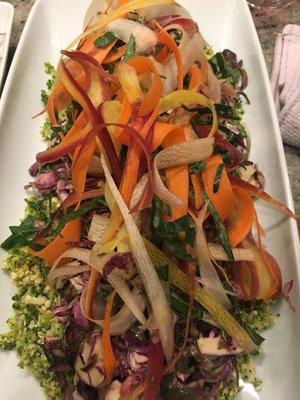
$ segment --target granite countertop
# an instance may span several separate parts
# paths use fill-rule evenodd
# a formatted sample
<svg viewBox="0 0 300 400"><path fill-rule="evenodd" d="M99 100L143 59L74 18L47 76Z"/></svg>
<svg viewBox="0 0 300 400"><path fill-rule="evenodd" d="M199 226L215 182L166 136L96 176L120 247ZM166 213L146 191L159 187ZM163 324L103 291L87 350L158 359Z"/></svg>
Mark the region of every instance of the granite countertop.
<svg viewBox="0 0 300 400"><path fill-rule="evenodd" d="M272 66L273 52L276 34L280 32L285 24L290 23L300 24L300 4L299 0L295 0L294 4L281 15L273 18L256 14L254 17L255 22L261 42L267 65L269 71L270 73ZM300 149L285 145L285 151L291 184L296 212L300 215ZM11 61L26 19L31 8L35 0L8 0L15 8L15 15L9 57Z"/></svg>

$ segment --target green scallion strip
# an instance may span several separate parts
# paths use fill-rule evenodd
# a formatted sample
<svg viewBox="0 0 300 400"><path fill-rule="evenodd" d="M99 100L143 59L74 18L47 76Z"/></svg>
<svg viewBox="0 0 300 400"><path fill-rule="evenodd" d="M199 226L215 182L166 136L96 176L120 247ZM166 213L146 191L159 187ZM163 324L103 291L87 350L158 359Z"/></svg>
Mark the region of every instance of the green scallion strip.
<svg viewBox="0 0 300 400"><path fill-rule="evenodd" d="M134 35L131 34L130 38L127 44L124 56L123 55L123 60L126 61L127 61L132 58L135 53L136 49L136 41Z"/></svg>
<svg viewBox="0 0 300 400"><path fill-rule="evenodd" d="M109 31L94 41L94 43L95 47L100 48L105 48L115 40L117 39L115 35L111 32Z"/></svg>
<svg viewBox="0 0 300 400"><path fill-rule="evenodd" d="M205 203L208 202L208 209L211 215L219 229L220 233L220 240L223 247L228 257L229 261L234 261L234 257L231 246L230 244L225 226L222 221L219 215L211 201L205 192L202 192L202 197Z"/></svg>
<svg viewBox="0 0 300 400"><path fill-rule="evenodd" d="M224 164L220 164L217 169L216 174L214 179L213 188L213 193L217 193L219 189L221 176L223 172L225 166Z"/></svg>
<svg viewBox="0 0 300 400"><path fill-rule="evenodd" d="M201 172L205 169L206 165L206 162L204 161L200 161L189 165L189 170L191 174L196 174Z"/></svg>
<svg viewBox="0 0 300 400"><path fill-rule="evenodd" d="M94 199L88 202L82 207L79 209L69 213L62 218L61 219L55 230L53 234L56 237L59 233L67 223L77 218L82 216L88 212L96 208L99 204L106 205L104 199L102 198L94 198Z"/></svg>

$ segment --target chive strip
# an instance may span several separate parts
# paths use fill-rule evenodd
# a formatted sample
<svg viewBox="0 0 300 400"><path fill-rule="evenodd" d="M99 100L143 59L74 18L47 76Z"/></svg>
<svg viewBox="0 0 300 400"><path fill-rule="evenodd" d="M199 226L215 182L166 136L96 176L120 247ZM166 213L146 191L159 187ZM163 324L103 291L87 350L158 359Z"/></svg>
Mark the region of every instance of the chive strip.
<svg viewBox="0 0 300 400"><path fill-rule="evenodd" d="M223 171L225 166L224 164L220 164L217 169L216 174L214 179L213 188L213 193L217 193L219 190L220 182Z"/></svg>
<svg viewBox="0 0 300 400"><path fill-rule="evenodd" d="M106 205L104 200L101 198L94 198L94 199L90 201L85 205L79 209L69 213L62 218L54 231L52 235L56 237L59 233L67 223L77 218L82 216L88 212L96 208L99 204Z"/></svg>
<svg viewBox="0 0 300 400"><path fill-rule="evenodd" d="M230 244L225 226L222 221L219 215L211 201L205 192L202 192L202 197L205 203L208 202L208 209L211 215L219 229L220 233L220 240L223 247L228 257L229 261L234 261L234 257L231 246Z"/></svg>
<svg viewBox="0 0 300 400"><path fill-rule="evenodd" d="M196 174L201 172L205 169L206 165L206 162L204 161L198 161L200 162L196 162L189 165L189 170L191 174Z"/></svg>
<svg viewBox="0 0 300 400"><path fill-rule="evenodd" d="M178 314L183 315L185 318L188 313L188 304L182 297L179 293L177 293L171 286L170 290L170 294L171 306L173 310L174 311ZM192 314L192 319L197 321L201 319L203 315L203 312L201 308L196 304L194 304Z"/></svg>
<svg viewBox="0 0 300 400"><path fill-rule="evenodd" d="M94 44L96 48L101 48L101 49L105 48L115 40L117 39L116 36L111 32L109 31L94 41Z"/></svg>
<svg viewBox="0 0 300 400"><path fill-rule="evenodd" d="M123 61L127 61L132 58L136 50L136 41L134 35L131 34L130 38L127 44L124 56L123 57Z"/></svg>

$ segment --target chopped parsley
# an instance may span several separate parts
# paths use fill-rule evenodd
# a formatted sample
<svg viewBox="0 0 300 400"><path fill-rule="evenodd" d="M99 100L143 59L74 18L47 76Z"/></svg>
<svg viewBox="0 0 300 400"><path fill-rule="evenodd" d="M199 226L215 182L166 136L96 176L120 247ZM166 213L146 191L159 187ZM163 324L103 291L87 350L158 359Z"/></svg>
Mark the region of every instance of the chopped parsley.
<svg viewBox="0 0 300 400"><path fill-rule="evenodd" d="M53 65L52 66L49 62L45 62L44 65L45 73L50 76L46 83L46 89L43 89L41 92L41 98L42 102L46 105L48 101L49 96L55 84L56 80L56 71Z"/></svg>
<svg viewBox="0 0 300 400"><path fill-rule="evenodd" d="M219 191L219 187L222 174L225 167L225 165L224 164L220 164L217 169L216 174L214 179L213 188L213 193L217 193Z"/></svg>
<svg viewBox="0 0 300 400"><path fill-rule="evenodd" d="M213 204L209 198L206 193L202 193L203 200L208 203L208 209L216 225L219 229L220 235L220 241L228 257L229 261L234 261L234 257L231 246L230 244L225 226L215 208Z"/></svg>
<svg viewBox="0 0 300 400"><path fill-rule="evenodd" d="M94 43L95 47L103 49L104 48L105 48L115 40L117 39L116 36L111 32L109 31L107 32L94 41Z"/></svg>
<svg viewBox="0 0 300 400"><path fill-rule="evenodd" d="M132 58L135 53L136 49L136 40L134 36L134 35L131 34L130 38L127 44L124 56L123 57L123 61L127 61Z"/></svg>
<svg viewBox="0 0 300 400"><path fill-rule="evenodd" d="M204 161L200 161L189 165L189 170L191 174L195 174L203 172L206 166L206 162Z"/></svg>

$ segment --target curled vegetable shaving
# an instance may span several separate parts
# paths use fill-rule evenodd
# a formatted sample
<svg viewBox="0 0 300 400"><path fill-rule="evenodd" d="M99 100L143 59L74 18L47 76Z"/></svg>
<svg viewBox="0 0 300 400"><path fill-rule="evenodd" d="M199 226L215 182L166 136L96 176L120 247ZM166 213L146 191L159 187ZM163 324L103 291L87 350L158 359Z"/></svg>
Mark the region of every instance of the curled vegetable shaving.
<svg viewBox="0 0 300 400"><path fill-rule="evenodd" d="M152 6L164 4L172 4L174 0L134 0L120 7L108 14L104 15L99 22L93 25L87 29L80 35L68 46L68 50L72 48L79 41L87 37L94 32L98 31L105 27L109 23L122 16L132 11L147 7L148 6Z"/></svg>
<svg viewBox="0 0 300 400"><path fill-rule="evenodd" d="M167 360L171 360L174 350L174 322L172 312L167 300L162 286L145 246L139 230L122 197L115 184L109 171L104 157L102 155L101 159L106 179L112 193L119 207L124 219L130 241L131 250L134 258L135 263L144 285L158 328L163 349Z"/></svg>
<svg viewBox="0 0 300 400"><path fill-rule="evenodd" d="M129 289L126 283L124 278L118 274L118 272L114 270L106 277L107 280L111 285L117 292L122 299L139 322L143 324L147 321L146 320L135 298L132 293ZM94 269L102 275L105 265L117 254L114 252L104 255L101 252L101 244L98 249L96 245L90 253L89 259L89 263L93 269Z"/></svg>
<svg viewBox="0 0 300 400"><path fill-rule="evenodd" d="M161 113L181 107L183 105L197 104L201 106L209 108L211 110L213 118L212 125L211 129L208 135L210 138L216 134L218 127L218 119L215 107L212 101L208 99L205 95L195 92L191 90L177 90L167 95L161 99L158 105L158 109L159 109Z"/></svg>
<svg viewBox="0 0 300 400"><path fill-rule="evenodd" d="M53 287L54 281L60 274L59 271L63 268L59 265L61 265L61 261L64 259L75 259L79 261L81 261L85 264L89 264L89 257L90 251L86 249L80 248L75 248L77 247L66 250L60 257L59 256L53 264L48 275L48 284Z"/></svg>
<svg viewBox="0 0 300 400"><path fill-rule="evenodd" d="M255 349L255 345L250 337L229 312L220 305L207 291L203 289L197 284L195 284L195 300L205 308L211 315L218 325L232 337L236 340L240 347L246 352L250 352ZM184 272L183 272L176 266L173 263L166 255L150 242L144 239L144 242L153 263L158 268L167 265L169 266L169 282L185 293L189 294L189 279Z"/></svg>
<svg viewBox="0 0 300 400"><path fill-rule="evenodd" d="M136 319L126 304L125 303L118 313L111 317L110 326L110 335L115 336L121 335L128 331L135 323ZM99 320L91 318L91 317L86 310L85 303L86 305L86 289L84 289L81 296L80 302L82 311L85 318L90 321L103 328L103 320ZM147 303L145 298L138 289L134 289L132 293L135 298L137 303L139 304L142 311L144 311Z"/></svg>
<svg viewBox="0 0 300 400"><path fill-rule="evenodd" d="M228 255L226 253L223 247L214 243L208 243L209 252L210 252L212 259L213 259L217 261L229 261ZM255 260L255 256L253 252L249 249L239 248L232 248L232 251L234 256L234 260L237 261L253 261Z"/></svg>
<svg viewBox="0 0 300 400"><path fill-rule="evenodd" d="M90 266L95 270L102 275L103 274L103 270L106 264L116 253L102 254L98 257L99 248L95 247L92 251L80 248L72 248L63 253L54 263L49 273L48 278L49 285L53 285L55 279L59 274L61 262L63 259L70 258L81 261ZM123 300L137 320L144 324L146 320L135 297L129 289L123 277L119 276L116 271L112 271L107 278L108 281ZM65 268L71 268L65 265L64 271L69 271Z"/></svg>
<svg viewBox="0 0 300 400"><path fill-rule="evenodd" d="M118 79L123 90L130 103L133 104L138 101L142 99L143 93L141 89L136 71L133 67L126 63L120 63L115 70L115 74Z"/></svg>
<svg viewBox="0 0 300 400"><path fill-rule="evenodd" d="M117 362L113 350L110 335L111 337L110 330L110 322L113 304L114 299L116 292L113 292L109 297L106 304L105 309L103 325L103 333L102 337L103 343L103 362L105 371L106 379L105 383L110 384L113 378L115 372L117 368Z"/></svg>
<svg viewBox="0 0 300 400"><path fill-rule="evenodd" d="M196 231L195 248L199 266L200 271L200 275L203 283L206 290L211 293L214 297L224 308L229 309L231 306L231 302L226 294L225 290L211 259L208 245L204 229L203 228L203 223L207 210L207 202L200 212L197 219L196 224Z"/></svg>
<svg viewBox="0 0 300 400"><path fill-rule="evenodd" d="M88 234L87 238L91 241L96 242L100 240L103 234L109 220L109 218L104 216L95 214L93 217Z"/></svg>
<svg viewBox="0 0 300 400"><path fill-rule="evenodd" d="M159 174L159 170L178 166L184 164L188 164L203 160L207 158L212 154L213 150L214 138L208 138L206 139L197 139L175 145L163 150L155 157L154 164L154 182L156 195L166 203L174 207L182 207L183 205L181 200L166 188Z"/></svg>

